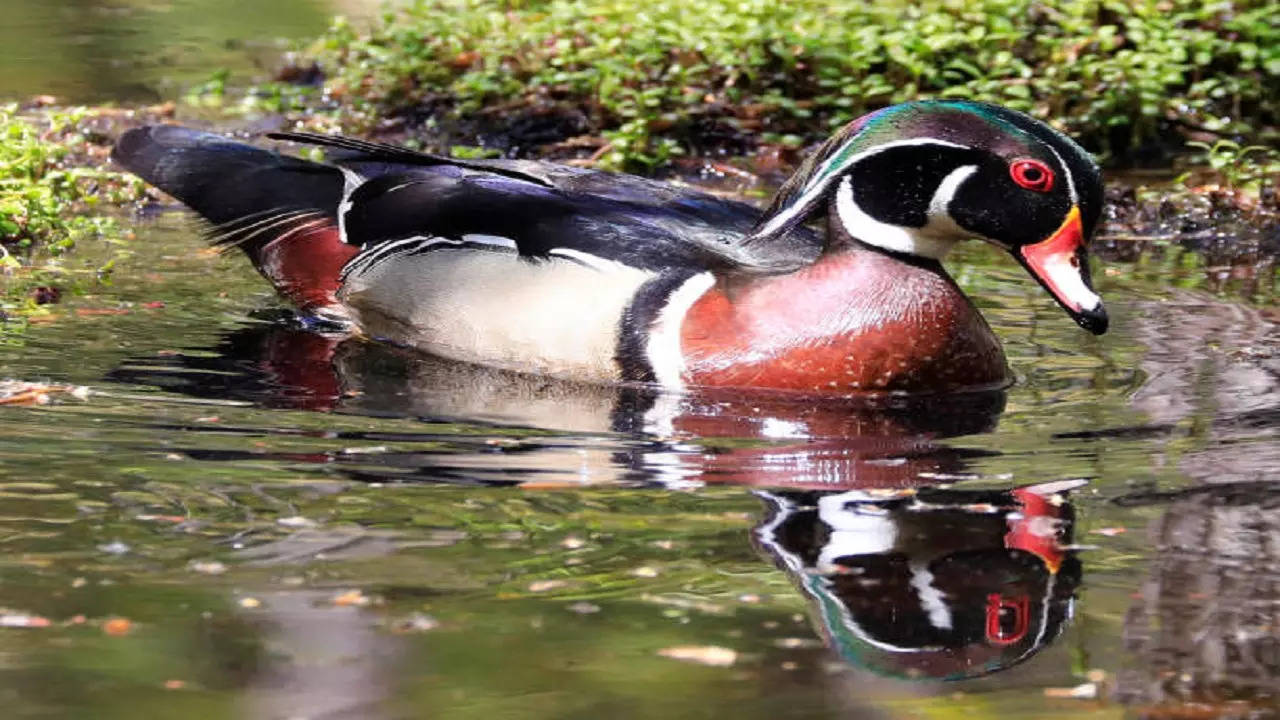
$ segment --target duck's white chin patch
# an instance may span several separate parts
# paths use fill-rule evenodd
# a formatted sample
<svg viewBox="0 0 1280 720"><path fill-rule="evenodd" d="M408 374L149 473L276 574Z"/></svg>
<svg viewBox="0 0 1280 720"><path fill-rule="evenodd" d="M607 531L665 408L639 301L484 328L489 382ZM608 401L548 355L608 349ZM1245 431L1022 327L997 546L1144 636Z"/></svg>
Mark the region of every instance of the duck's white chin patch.
<svg viewBox="0 0 1280 720"><path fill-rule="evenodd" d="M879 222L860 208L855 200L851 183L848 177L842 179L836 193L836 210L839 220L850 236L864 243L894 252L940 260L945 257L959 240L974 235L955 223L948 211L950 203L960 185L977 170L977 166L967 165L955 169L941 181L929 204L926 223L921 227L908 227Z"/></svg>

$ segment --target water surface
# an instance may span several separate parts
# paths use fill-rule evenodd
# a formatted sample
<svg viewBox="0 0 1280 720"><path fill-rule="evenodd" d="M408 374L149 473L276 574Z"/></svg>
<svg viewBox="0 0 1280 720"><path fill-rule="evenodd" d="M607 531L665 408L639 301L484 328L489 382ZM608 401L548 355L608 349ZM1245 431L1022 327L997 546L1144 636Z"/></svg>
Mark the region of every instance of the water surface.
<svg viewBox="0 0 1280 720"><path fill-rule="evenodd" d="M1280 456L1275 309L1203 291L1203 263L1111 262L1096 272L1114 327L1100 339L1080 331L1009 259L983 247L964 248L949 266L1004 340L1018 382L1007 391L919 403L822 402L784 395L719 393L672 396L636 389L585 387L460 365L302 329L241 258L208 252L190 220L169 211L136 222L139 236L111 278L0 337L0 377L89 389L87 395L52 392L46 405L0 407L0 688L8 717L386 718L805 717L1275 717L1280 686L1280 495L1270 474ZM73 3L17 3L0 33L0 70L0 98L45 92L82 100L159 98L213 64L252 73L262 38L313 33L333 7L322 3ZM85 245L77 258L91 266L99 249Z"/></svg>
<svg viewBox="0 0 1280 720"><path fill-rule="evenodd" d="M65 302L0 349L0 375L92 388L86 400L56 394L48 406L0 408L0 472L5 477L0 608L49 620L49 627L8 628L0 685L21 717L76 716L92 706L99 717L192 713L202 717L474 717L683 716L808 717L976 712L1022 716L1116 714L1204 701L1242 717L1270 713L1277 679L1275 617L1280 500L1268 477L1277 455L1274 330L1268 311L1195 291L1149 289L1103 279L1116 327L1101 339L1081 333L1011 264L981 248L968 249L953 266L1005 340L1019 382L1007 392L916 406L823 403L771 395L660 396L562 384L433 360L362 341L340 341L299 328L241 259L205 253L190 221L168 213L141 225L135 252L110 285ZM129 632L113 636L111 618L128 618Z"/></svg>

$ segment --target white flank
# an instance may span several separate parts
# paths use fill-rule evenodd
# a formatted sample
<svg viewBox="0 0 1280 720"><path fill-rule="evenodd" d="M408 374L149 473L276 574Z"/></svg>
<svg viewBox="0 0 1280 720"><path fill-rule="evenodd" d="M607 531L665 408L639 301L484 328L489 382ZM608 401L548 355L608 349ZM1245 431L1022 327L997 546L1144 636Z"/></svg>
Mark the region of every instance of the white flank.
<svg viewBox="0 0 1280 720"><path fill-rule="evenodd" d="M819 171L815 172L813 178L807 183L801 196L786 209L770 220L757 234L766 235L776 231L828 189L832 181L843 176L842 172L863 159L897 147L931 145L963 149L967 146L929 138L917 138L883 143L843 160L838 167L824 167ZM839 156L849 144L847 143L832 154L833 158ZM855 142L856 136L847 142Z"/></svg>
<svg viewBox="0 0 1280 720"><path fill-rule="evenodd" d="M395 257L371 263L349 274L339 298L351 309L366 335L408 345L447 358L507 369L584 381L611 382L620 379L616 361L619 320L639 288L653 277L652 273L581 253L593 262L554 256L546 262L529 263L513 253L499 253L456 244L414 254L418 248L401 248Z"/></svg>
<svg viewBox="0 0 1280 720"><path fill-rule="evenodd" d="M930 202L925 225L921 227L905 227L881 222L868 215L856 202L850 180L845 176L837 190L836 211L839 219L850 236L868 244L896 252L941 260L957 242L975 234L959 226L950 215L949 206L960 185L977 170L977 166L967 165L955 169L941 181Z"/></svg>
<svg viewBox="0 0 1280 720"><path fill-rule="evenodd" d="M667 302L650 328L646 354L657 381L663 386L676 389L684 388L683 374L685 366L681 345L681 331L686 315L694 303L714 285L714 276L709 272L703 272L688 279L668 296Z"/></svg>

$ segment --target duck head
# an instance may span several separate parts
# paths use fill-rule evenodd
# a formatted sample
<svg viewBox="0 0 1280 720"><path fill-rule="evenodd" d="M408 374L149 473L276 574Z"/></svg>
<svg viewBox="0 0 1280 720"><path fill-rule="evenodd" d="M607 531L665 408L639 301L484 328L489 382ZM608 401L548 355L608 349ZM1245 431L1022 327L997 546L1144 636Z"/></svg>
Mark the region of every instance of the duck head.
<svg viewBox="0 0 1280 720"><path fill-rule="evenodd" d="M1086 152L1067 136L1028 116L995 105L963 101L926 101L893 106L864 116L846 126L812 154L780 190L747 242L753 244L777 239L825 210L828 216L828 252L856 242L905 256L939 260L960 240L982 239L1009 252L1054 298L1078 324L1097 335L1106 331L1109 320L1099 296L1092 290L1086 245L1097 225L1103 197L1099 168Z"/></svg>

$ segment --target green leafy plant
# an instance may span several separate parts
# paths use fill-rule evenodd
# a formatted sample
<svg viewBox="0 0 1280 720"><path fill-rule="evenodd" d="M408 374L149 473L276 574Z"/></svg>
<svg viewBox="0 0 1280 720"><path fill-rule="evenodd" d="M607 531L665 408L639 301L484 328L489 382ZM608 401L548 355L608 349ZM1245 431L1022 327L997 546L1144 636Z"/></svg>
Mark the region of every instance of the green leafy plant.
<svg viewBox="0 0 1280 720"><path fill-rule="evenodd" d="M1189 142L1188 146L1202 151L1204 164L1223 179L1228 186L1236 190L1257 194L1267 185L1274 186L1280 176L1280 151L1272 147L1257 145L1245 145L1229 140L1219 140L1211 144L1197 141Z"/></svg>
<svg viewBox="0 0 1280 720"><path fill-rule="evenodd" d="M1266 0L1223 0L1206 4L1189 0L1006 0L895 2L780 3L773 0L543 0L417 0L361 29L340 18L303 56L329 73L325 96L364 117L400 116L478 132L559 118L569 130L601 139L600 161L611 166L654 167L680 152L749 146L758 141L790 145L812 142L856 116L884 105L925 97L961 97L996 102L1047 119L1102 152L1120 153L1141 144L1174 138L1183 127L1227 133L1274 128L1280 116L1280 6Z"/></svg>
<svg viewBox="0 0 1280 720"><path fill-rule="evenodd" d="M89 145L77 127L88 111L78 110L45 113L38 119L22 117L14 105L0 105L0 266L6 298L11 302L31 285L44 282L63 271L61 257L78 242L88 238L118 238L121 232L115 221L102 212L103 205L118 204L139 197L143 189L139 181L128 176L88 166L97 160L76 156L86 154ZM99 270L110 271L110 260Z"/></svg>

